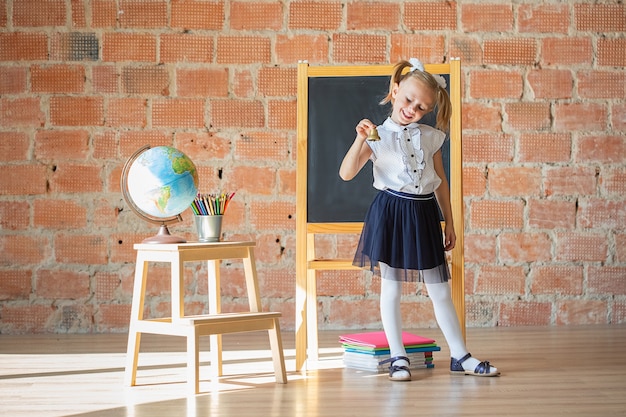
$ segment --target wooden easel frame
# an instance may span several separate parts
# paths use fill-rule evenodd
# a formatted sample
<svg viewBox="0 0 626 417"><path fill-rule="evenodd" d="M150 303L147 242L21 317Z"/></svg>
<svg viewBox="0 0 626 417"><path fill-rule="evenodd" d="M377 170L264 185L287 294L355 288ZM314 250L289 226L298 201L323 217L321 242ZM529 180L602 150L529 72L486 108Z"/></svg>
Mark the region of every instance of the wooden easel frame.
<svg viewBox="0 0 626 417"><path fill-rule="evenodd" d="M353 66L322 66L312 67L306 62L299 62L298 67L297 126L296 235L296 370L301 370L308 359L318 361L317 307L316 270L334 270L359 269L352 265L352 259L316 259L315 248L315 234L361 233L362 223L355 222L343 223L309 223L307 213L307 183L308 169L307 164L308 142L308 89L310 77L391 76L393 65ZM464 236L464 227L462 178L461 83L460 60L456 59L447 64L425 65L425 70L434 74L449 74L450 84L450 96L453 110L450 129L450 181L451 202L457 240L455 249L451 251L451 287L453 302L465 337Z"/></svg>

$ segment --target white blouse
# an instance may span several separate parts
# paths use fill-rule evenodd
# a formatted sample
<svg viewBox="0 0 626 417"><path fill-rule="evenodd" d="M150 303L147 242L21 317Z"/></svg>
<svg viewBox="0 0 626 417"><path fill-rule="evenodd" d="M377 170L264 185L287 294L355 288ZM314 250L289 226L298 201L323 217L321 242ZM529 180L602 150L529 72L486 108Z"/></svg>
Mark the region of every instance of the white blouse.
<svg viewBox="0 0 626 417"><path fill-rule="evenodd" d="M434 169L433 156L442 146L446 137L445 133L428 125L413 123L406 126L400 126L389 118L377 128L381 141L367 141L372 151L370 158L373 163L374 188L381 190L388 189L413 194L426 194L434 192L441 183L441 180Z"/></svg>

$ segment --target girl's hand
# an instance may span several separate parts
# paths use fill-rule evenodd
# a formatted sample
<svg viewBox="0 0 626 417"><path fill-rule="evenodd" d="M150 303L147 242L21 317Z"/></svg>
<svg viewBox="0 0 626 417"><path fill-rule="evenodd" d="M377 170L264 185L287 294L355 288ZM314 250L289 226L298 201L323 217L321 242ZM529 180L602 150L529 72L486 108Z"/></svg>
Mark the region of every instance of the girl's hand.
<svg viewBox="0 0 626 417"><path fill-rule="evenodd" d="M362 119L357 125L355 129L357 134L357 139L365 140L370 132L371 130L376 128L376 125L372 123L369 119Z"/></svg>
<svg viewBox="0 0 626 417"><path fill-rule="evenodd" d="M445 224L444 233L444 251L448 251L452 250L455 246L456 242L456 236L453 225L447 223Z"/></svg>

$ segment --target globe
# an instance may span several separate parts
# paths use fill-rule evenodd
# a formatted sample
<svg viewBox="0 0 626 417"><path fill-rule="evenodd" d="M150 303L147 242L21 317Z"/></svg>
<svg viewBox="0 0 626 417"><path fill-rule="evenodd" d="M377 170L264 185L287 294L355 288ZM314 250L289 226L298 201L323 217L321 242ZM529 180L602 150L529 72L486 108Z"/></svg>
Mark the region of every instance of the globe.
<svg viewBox="0 0 626 417"><path fill-rule="evenodd" d="M186 210L197 196L198 188L198 174L194 163L187 155L175 148L168 146L151 147L146 145L135 152L127 161L122 171L121 187L124 198L133 212L146 221L160 225L159 232L155 236L145 239L142 243L185 243L184 239L170 235L167 225L176 222L182 221L181 213Z"/></svg>

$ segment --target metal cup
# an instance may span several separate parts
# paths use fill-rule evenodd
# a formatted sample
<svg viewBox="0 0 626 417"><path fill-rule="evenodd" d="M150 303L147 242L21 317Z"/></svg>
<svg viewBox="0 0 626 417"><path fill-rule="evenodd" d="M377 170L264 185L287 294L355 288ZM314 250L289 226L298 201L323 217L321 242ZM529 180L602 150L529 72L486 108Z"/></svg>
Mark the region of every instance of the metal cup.
<svg viewBox="0 0 626 417"><path fill-rule="evenodd" d="M220 240L221 233L222 219L223 215L194 215L195 221L198 237L199 242L216 242Z"/></svg>

